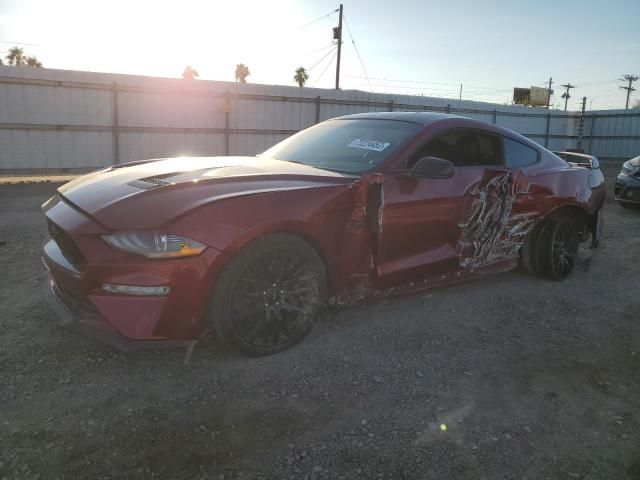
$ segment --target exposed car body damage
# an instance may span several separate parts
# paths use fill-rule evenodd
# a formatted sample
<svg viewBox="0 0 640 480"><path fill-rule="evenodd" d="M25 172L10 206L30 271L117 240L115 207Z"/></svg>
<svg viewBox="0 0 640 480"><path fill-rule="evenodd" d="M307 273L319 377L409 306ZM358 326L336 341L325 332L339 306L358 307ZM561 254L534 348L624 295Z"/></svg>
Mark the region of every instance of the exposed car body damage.
<svg viewBox="0 0 640 480"><path fill-rule="evenodd" d="M325 299L334 304L352 304L368 297L410 292L458 282L476 275L505 271L515 267L532 232L559 211L571 212L580 228L598 236L605 193L601 172L581 166L572 166L531 141L505 129L461 117L421 113L376 113L349 116L344 119L384 119L418 125L416 134L393 150L381 164L359 174L263 157L180 158L115 166L80 178L60 188L57 197L42 207L53 231L61 233L42 255L51 276L53 292L84 330L102 330L120 339L141 343L170 340L188 342L198 339L209 328L205 322L208 300L234 259L261 238L284 233L300 238L315 250L326 271ZM496 155L493 165L456 165L447 176L420 176L406 166L432 140L457 129L489 135L497 139L508 138L537 153L537 162L512 168ZM164 232L202 246L202 253L187 258L154 260L109 247L102 237L120 232ZM105 290L105 284L130 285L142 288L168 287L166 295L153 296L118 294ZM368 159L391 143L377 139L351 141ZM48 254L56 245L64 256L81 263L75 273ZM467 140L454 147L461 148L470 144Z"/></svg>
<svg viewBox="0 0 640 480"><path fill-rule="evenodd" d="M470 218L459 226L463 229L459 244L460 265L464 267L475 268L509 258L517 258L520 249L535 220L533 213L512 214L512 208L516 195L516 185L510 173L507 172L473 184L467 193L475 198Z"/></svg>

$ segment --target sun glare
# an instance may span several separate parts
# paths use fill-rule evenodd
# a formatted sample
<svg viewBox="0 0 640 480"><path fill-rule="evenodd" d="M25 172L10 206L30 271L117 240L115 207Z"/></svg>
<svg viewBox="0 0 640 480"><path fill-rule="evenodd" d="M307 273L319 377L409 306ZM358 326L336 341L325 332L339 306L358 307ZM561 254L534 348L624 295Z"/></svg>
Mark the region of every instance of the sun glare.
<svg viewBox="0 0 640 480"><path fill-rule="evenodd" d="M42 13L37 17L43 43L47 40L48 64L66 65L62 68L179 77L187 65L193 66L199 73L201 79L234 81L234 71L236 63L243 63L251 67L249 81L263 83L289 83L295 69L306 62L304 44L317 48L330 43L330 23L300 33L299 27L310 15L299 11L299 7L284 0L276 3L257 1L241 2L193 0L189 1L115 1L104 3L71 0L66 3L63 11L51 1L38 6ZM306 36L305 41L292 42L291 37ZM72 58L68 55L69 48L74 48Z"/></svg>

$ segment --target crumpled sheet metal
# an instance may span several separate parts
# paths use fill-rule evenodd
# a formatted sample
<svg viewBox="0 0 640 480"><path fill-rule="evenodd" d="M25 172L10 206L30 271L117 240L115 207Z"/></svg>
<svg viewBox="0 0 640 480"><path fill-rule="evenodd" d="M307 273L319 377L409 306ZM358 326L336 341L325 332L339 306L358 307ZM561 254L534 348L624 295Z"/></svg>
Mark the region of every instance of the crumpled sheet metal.
<svg viewBox="0 0 640 480"><path fill-rule="evenodd" d="M457 248L460 258L460 265L465 268L474 268L491 264L506 258L514 258L518 256L519 251L534 223L535 213L511 214L516 195L516 185L512 176L508 172L488 179L483 179L470 186L468 193L476 197L472 206L471 214L466 222L459 224L463 231Z"/></svg>

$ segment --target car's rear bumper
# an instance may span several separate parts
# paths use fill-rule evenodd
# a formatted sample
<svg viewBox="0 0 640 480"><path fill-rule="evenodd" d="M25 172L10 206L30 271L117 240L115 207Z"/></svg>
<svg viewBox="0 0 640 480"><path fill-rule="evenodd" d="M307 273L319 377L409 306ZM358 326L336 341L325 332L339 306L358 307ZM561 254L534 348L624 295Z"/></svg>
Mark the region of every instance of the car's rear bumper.
<svg viewBox="0 0 640 480"><path fill-rule="evenodd" d="M616 179L614 189L614 197L616 201L627 203L640 204L640 179L621 173Z"/></svg>

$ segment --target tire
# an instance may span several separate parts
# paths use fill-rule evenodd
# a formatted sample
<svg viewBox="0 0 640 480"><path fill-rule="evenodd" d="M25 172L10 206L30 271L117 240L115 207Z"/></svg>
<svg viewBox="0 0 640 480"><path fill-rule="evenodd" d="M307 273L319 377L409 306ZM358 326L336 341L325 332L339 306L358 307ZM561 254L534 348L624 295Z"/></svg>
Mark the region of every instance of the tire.
<svg viewBox="0 0 640 480"><path fill-rule="evenodd" d="M539 249L538 247L541 234L546 226L546 224L545 223L536 226L528 235L522 247L520 254L520 264L528 271L532 274L537 276L541 275L540 263L538 253Z"/></svg>
<svg viewBox="0 0 640 480"><path fill-rule="evenodd" d="M219 277L208 311L208 321L212 322L217 337L222 343L250 356L270 355L284 350L294 345L307 335L312 328L319 308L325 296L326 273L323 262L314 249L301 238L288 234L274 234L257 239L240 251Z"/></svg>
<svg viewBox="0 0 640 480"><path fill-rule="evenodd" d="M549 220L540 232L537 255L541 275L555 281L562 281L569 277L575 267L579 246L579 232L575 221L567 217L562 217Z"/></svg>

